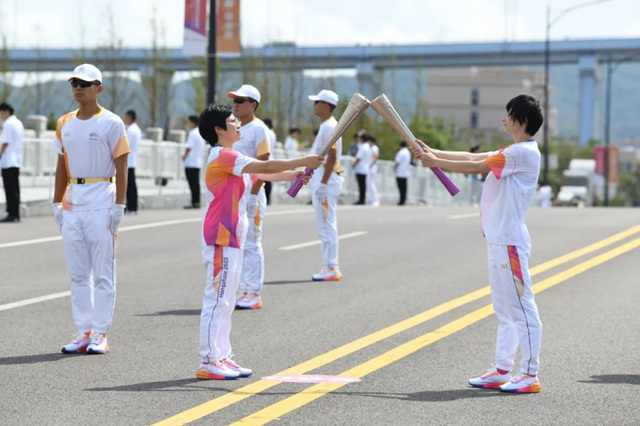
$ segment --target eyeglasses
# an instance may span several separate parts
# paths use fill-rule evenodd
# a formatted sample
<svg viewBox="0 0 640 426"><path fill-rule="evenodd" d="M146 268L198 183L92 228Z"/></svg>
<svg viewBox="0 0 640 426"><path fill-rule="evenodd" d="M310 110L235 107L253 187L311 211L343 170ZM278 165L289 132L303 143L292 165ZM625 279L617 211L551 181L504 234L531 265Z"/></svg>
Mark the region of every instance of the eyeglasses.
<svg viewBox="0 0 640 426"><path fill-rule="evenodd" d="M254 100L246 98L234 98L233 101L234 104L241 104L247 102L255 102Z"/></svg>
<svg viewBox="0 0 640 426"><path fill-rule="evenodd" d="M85 88L91 87L93 85L100 85L94 82L88 82L80 80L74 80L70 82L71 86L74 88L80 87L84 89Z"/></svg>

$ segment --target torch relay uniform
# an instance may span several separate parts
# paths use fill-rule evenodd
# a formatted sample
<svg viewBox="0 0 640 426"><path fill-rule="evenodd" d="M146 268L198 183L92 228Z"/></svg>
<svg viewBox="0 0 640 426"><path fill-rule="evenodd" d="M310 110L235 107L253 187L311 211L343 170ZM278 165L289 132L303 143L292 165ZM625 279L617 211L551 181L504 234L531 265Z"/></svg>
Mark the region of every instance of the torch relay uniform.
<svg viewBox="0 0 640 426"><path fill-rule="evenodd" d="M248 194L246 204L248 220L248 230L244 247L244 261L240 283L240 295L237 301L237 307L241 309L254 309L262 307L261 294L264 281L264 267L265 262L262 244L263 222L266 213L267 202L264 186L256 195ZM238 152L247 157L254 158L271 152L269 129L262 120L256 118L241 127L241 139L233 144L233 150Z"/></svg>
<svg viewBox="0 0 640 426"><path fill-rule="evenodd" d="M200 324L200 352L201 364L195 376L201 379L231 379L248 376L253 371L238 366L230 359L231 355L230 334L231 330L231 316L235 307L237 290L241 279L243 260L243 252L247 239L248 224L247 209L252 183L251 174L242 174L242 170L254 160L231 149L214 146L210 152L205 174L205 195L207 203L202 222L202 250L203 262L207 271L207 277Z"/></svg>
<svg viewBox="0 0 640 426"><path fill-rule="evenodd" d="M342 276L339 270L339 262L338 258L339 252L338 240L337 213L338 198L341 192L344 179L340 176L341 172L339 158L342 152L342 137L330 148L336 152L336 161L326 187L322 183L323 173L322 166L313 175L310 182L310 186L317 230L320 239L323 263L323 268L321 272L313 276L314 281L327 281L340 280ZM337 120L332 116L320 125L318 133L311 149L311 154L320 155L323 147L337 124Z"/></svg>
<svg viewBox="0 0 640 426"><path fill-rule="evenodd" d="M116 252L117 232L112 232L113 216L122 217L123 209L115 205L116 195L115 175L116 171L114 159L130 152L124 124L118 116L102 107L99 112L88 120L77 119L77 111L64 115L58 120L54 147L55 152L64 156L69 182L62 201L62 219L60 223L64 250L71 281L71 303L74 322L79 334L73 343L62 348L65 353L78 353L86 351L89 344L80 337L90 338L92 333L96 336L91 342L100 345L99 354L108 351L105 336L112 322L116 296ZM93 342L101 336L105 341Z"/></svg>
<svg viewBox="0 0 640 426"><path fill-rule="evenodd" d="M538 378L542 327L534 297L529 269L529 258L531 250L531 239L524 221L526 210L535 193L540 167L540 154L536 141L531 140L511 145L490 155L485 161L491 170L485 182L481 200L482 229L487 243L489 277L493 307L499 321L495 357L495 370L480 378L471 380L469 384L479 387L494 387L509 392L536 392L540 390ZM518 345L521 353L520 374L512 378L507 374L498 374L499 370L512 371ZM522 381L531 381L530 386L523 386Z"/></svg>

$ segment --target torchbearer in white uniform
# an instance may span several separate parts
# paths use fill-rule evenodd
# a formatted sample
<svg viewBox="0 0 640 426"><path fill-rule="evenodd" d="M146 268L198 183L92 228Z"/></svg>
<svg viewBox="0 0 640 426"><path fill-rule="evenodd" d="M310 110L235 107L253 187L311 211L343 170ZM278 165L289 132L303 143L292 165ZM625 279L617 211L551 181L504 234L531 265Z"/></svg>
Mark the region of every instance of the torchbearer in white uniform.
<svg viewBox="0 0 640 426"><path fill-rule="evenodd" d="M317 230L321 241L323 264L322 270L311 278L315 281L335 281L343 279L339 268L338 251L337 204L344 180L341 176L339 157L342 152L342 138L339 138L326 155L324 164L313 176L310 183ZM338 103L339 97L335 92L328 90L321 90L318 94L309 96L310 100L314 101L314 114L322 120L318 133L311 149L311 154L320 154L325 143L337 125L337 121L333 116L333 111Z"/></svg>
<svg viewBox="0 0 640 426"><path fill-rule="evenodd" d="M62 353L77 353L104 354L108 352L107 333L112 321L116 295L116 247L119 224L124 213L128 171L128 156L130 149L123 120L98 104L98 95L103 91L101 71L93 65L84 64L75 68L70 80L75 100L79 103L79 109L64 115L58 120L54 148L58 155L53 203L54 218L62 233L64 250L71 281L71 304L74 321L78 333L72 342L62 347Z"/></svg>

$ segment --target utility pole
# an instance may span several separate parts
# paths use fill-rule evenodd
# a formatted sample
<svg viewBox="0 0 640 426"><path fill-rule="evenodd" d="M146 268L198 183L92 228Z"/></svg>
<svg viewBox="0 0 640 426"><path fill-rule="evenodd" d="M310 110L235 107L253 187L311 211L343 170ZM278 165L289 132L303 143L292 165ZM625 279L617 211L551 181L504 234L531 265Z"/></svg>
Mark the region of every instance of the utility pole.
<svg viewBox="0 0 640 426"><path fill-rule="evenodd" d="M207 57L207 104L215 103L215 92L216 88L215 86L216 78L215 74L216 70L216 36L217 30L216 26L217 16L217 9L216 0L210 0L209 5L209 31Z"/></svg>

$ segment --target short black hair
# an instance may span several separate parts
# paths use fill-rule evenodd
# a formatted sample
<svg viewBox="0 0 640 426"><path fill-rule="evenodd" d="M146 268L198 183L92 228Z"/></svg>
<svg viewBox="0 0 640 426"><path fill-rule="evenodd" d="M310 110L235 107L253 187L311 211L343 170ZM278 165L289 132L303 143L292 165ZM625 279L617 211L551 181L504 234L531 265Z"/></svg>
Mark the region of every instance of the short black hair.
<svg viewBox="0 0 640 426"><path fill-rule="evenodd" d="M127 116L129 116L132 122L135 122L137 118L137 114L134 109L133 111L132 109L125 112L126 117Z"/></svg>
<svg viewBox="0 0 640 426"><path fill-rule="evenodd" d="M209 104L201 113L199 118L195 117L198 124L198 129L201 136L204 139L212 146L218 145L218 137L215 131L216 126L226 130L226 121L228 117L232 115L232 110L230 106L217 104Z"/></svg>
<svg viewBox="0 0 640 426"><path fill-rule="evenodd" d="M273 127L273 123L271 119L270 118L266 118L264 119L263 120L264 124L270 129L274 128Z"/></svg>
<svg viewBox="0 0 640 426"><path fill-rule="evenodd" d="M199 119L198 116L194 115L190 115L189 117L188 115L188 120L194 124L196 126L198 126Z"/></svg>
<svg viewBox="0 0 640 426"><path fill-rule="evenodd" d="M403 147L403 148L408 146L407 142L403 140L400 142L400 146Z"/></svg>
<svg viewBox="0 0 640 426"><path fill-rule="evenodd" d="M10 104L3 102L4 103L0 103L0 111L9 111L10 115L12 115L14 114L14 110L12 106Z"/></svg>
<svg viewBox="0 0 640 426"><path fill-rule="evenodd" d="M319 129L314 129L312 132L314 136L317 136L319 132Z"/></svg>
<svg viewBox="0 0 640 426"><path fill-rule="evenodd" d="M509 101L506 106L506 109L508 116L522 125L526 124L525 132L530 136L535 135L543 123L543 116L541 110L539 101L530 95L518 95Z"/></svg>
<svg viewBox="0 0 640 426"><path fill-rule="evenodd" d="M376 138L372 135L368 134L367 136L367 140L373 142L375 144L377 144Z"/></svg>
<svg viewBox="0 0 640 426"><path fill-rule="evenodd" d="M297 127L293 127L289 129L289 134L295 133L296 132L301 133L301 129Z"/></svg>

